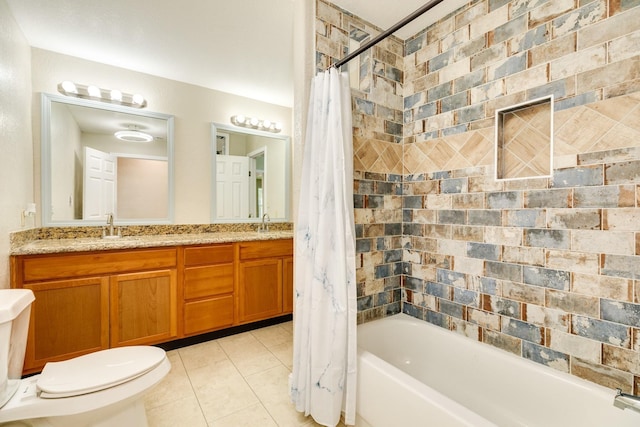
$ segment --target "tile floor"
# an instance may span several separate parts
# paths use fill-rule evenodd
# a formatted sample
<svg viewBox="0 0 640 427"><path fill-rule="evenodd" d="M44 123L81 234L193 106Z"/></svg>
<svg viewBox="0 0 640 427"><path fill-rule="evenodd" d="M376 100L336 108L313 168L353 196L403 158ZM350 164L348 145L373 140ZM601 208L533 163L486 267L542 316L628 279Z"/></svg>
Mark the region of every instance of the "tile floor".
<svg viewBox="0 0 640 427"><path fill-rule="evenodd" d="M311 419L296 411L290 402L288 394L288 377L292 367L292 322L287 322L170 351L168 355L173 369L158 386L150 392L145 401L148 419L150 427L203 427L275 427L320 426Z"/></svg>

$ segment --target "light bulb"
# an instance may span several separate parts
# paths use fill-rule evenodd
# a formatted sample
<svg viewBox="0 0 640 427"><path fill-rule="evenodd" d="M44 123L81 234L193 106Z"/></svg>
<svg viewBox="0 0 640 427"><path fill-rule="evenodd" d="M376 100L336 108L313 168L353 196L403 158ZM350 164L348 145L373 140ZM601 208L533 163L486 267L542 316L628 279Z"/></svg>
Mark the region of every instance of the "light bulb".
<svg viewBox="0 0 640 427"><path fill-rule="evenodd" d="M246 117L243 115L239 115L235 116L237 123L242 124L244 124L246 120Z"/></svg>
<svg viewBox="0 0 640 427"><path fill-rule="evenodd" d="M250 121L251 126L258 126L259 122L260 121L256 118L251 118Z"/></svg>
<svg viewBox="0 0 640 427"><path fill-rule="evenodd" d="M144 103L144 99L142 95L138 94L134 94L132 98L132 103L137 105L141 105Z"/></svg>
<svg viewBox="0 0 640 427"><path fill-rule="evenodd" d="M280 131L282 130L282 123L278 122L275 122L274 127L275 130Z"/></svg>
<svg viewBox="0 0 640 427"><path fill-rule="evenodd" d="M262 124L262 127L266 129L268 129L270 128L272 124L271 121L267 120L264 120Z"/></svg>
<svg viewBox="0 0 640 427"><path fill-rule="evenodd" d="M88 85L87 91L90 97L94 97L98 98L101 97L101 93L100 89L97 86L91 85L89 87Z"/></svg>
<svg viewBox="0 0 640 427"><path fill-rule="evenodd" d="M67 93L72 93L77 94L77 88L75 84L73 82L69 81L63 81L61 84L62 89Z"/></svg>
<svg viewBox="0 0 640 427"><path fill-rule="evenodd" d="M114 90L111 90L110 95L112 101L116 101L121 102L122 100L122 92L116 89L112 89Z"/></svg>

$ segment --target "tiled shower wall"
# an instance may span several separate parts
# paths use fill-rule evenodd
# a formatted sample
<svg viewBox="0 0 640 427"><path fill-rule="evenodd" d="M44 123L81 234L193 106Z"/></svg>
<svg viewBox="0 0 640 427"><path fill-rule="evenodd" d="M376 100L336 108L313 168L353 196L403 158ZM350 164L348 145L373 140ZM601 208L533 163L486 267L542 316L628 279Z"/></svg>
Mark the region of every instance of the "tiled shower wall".
<svg viewBox="0 0 640 427"><path fill-rule="evenodd" d="M354 136L354 195L357 251L358 317L359 322L401 312L402 256L402 183L403 97L402 74L404 48L401 40L390 37L360 57L360 78L356 88L352 89ZM319 71L326 69L329 65L347 54L350 39L361 40L363 33L374 37L380 30L322 0L318 0L316 26L316 63Z"/></svg>
<svg viewBox="0 0 640 427"><path fill-rule="evenodd" d="M640 280L640 152L640 1L475 1L406 41L404 58L399 64L396 46L372 49L369 67L361 66L361 86L353 91L356 213L360 265L358 271L360 321L398 311L398 286L402 286L402 311L529 359L613 388L640 393ZM495 110L549 94L555 95L554 177L507 181L493 179ZM367 24L319 0L318 5L318 60L322 67L327 56L342 57L351 30ZM402 147L398 143L397 111L402 111ZM401 170L393 161L401 147ZM395 97L401 95L402 103L399 108Z"/></svg>

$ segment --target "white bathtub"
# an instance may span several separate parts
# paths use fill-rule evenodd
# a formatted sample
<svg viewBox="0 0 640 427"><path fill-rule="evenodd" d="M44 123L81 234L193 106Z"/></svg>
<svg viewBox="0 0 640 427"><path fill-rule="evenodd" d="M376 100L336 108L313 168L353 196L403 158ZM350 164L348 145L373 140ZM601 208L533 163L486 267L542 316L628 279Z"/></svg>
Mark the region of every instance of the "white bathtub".
<svg viewBox="0 0 640 427"><path fill-rule="evenodd" d="M403 314L399 314L358 326L358 380L357 399L358 427L431 426L435 427L464 426L482 427L486 426L597 427L640 427L640 413L629 409L619 409L613 405L615 391L513 355Z"/></svg>

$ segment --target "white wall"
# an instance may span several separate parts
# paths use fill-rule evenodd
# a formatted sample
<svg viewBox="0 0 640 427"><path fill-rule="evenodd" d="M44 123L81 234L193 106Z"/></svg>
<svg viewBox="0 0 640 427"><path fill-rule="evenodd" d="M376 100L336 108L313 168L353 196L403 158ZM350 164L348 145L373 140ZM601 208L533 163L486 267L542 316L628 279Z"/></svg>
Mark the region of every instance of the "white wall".
<svg viewBox="0 0 640 427"><path fill-rule="evenodd" d="M20 212L25 208L27 203L34 201L33 174L33 152L31 118L31 78L30 49L22 33L14 20L5 0L0 0L0 288L9 288L9 233L33 227L33 219L28 219L25 228L21 226Z"/></svg>
<svg viewBox="0 0 640 427"><path fill-rule="evenodd" d="M72 57L44 50L32 48L33 104L39 108L39 92L57 93L57 84L67 79L82 84L94 84L103 88L116 88L128 93L142 93L148 101L147 110L175 115L175 222L179 224L190 224L209 223L209 215L211 184L211 144L210 122L228 123L231 116L237 114L267 118L284 123L282 134L291 135L292 109L286 108L200 87ZM34 135L36 151L36 197L40 199L39 176L40 169L39 158L39 109L34 112Z"/></svg>

